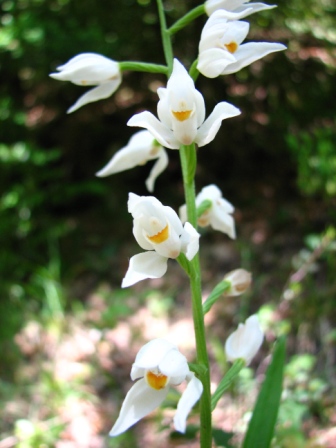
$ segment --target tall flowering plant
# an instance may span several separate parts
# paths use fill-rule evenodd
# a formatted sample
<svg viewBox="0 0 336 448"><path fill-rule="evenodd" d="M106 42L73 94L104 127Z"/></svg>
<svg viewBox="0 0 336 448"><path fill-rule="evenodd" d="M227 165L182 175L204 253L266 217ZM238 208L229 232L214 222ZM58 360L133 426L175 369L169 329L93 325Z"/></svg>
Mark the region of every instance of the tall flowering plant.
<svg viewBox="0 0 336 448"><path fill-rule="evenodd" d="M176 260L189 278L195 338L196 363L191 364L170 340L158 339L150 341L139 350L131 369L131 379L135 382L127 394L117 418L110 432L112 438L124 432L159 406L165 399L170 387L186 382L187 386L182 394L172 423L177 431L185 433L188 416L194 405L199 401L200 417L200 447L211 448L213 436L211 415L219 400L243 367L250 364L265 338L256 315L252 315L231 334L222 348L228 361L233 363L231 369L226 373L213 394L210 389L211 375L204 317L217 300L228 295L238 296L248 288L251 282L251 274L241 268L226 274L205 300L202 299L202 279L199 258L200 235L197 228L208 226L235 239L234 206L224 198L220 189L215 185L205 186L196 196L195 177L197 161L196 148L206 146L214 140L223 120L234 118L242 112L237 107L221 100L207 116L204 97L195 84L199 74L209 78L235 73L271 53L286 49L281 43L257 42L243 43L249 31L249 23L244 19L254 13L273 8L276 6L242 0L209 0L189 12L168 28L162 0L157 0L165 64L160 65L141 62L119 62L95 53L79 54L63 65L51 77L83 86L96 86L80 97L67 113L71 113L87 104L110 96L119 88L125 70L167 74L167 85L158 89L157 116L149 111L141 112L129 118L127 125L143 129L136 132L125 147L119 150L96 175L103 177L155 160L152 170L146 182L147 189L152 194L157 177L169 164L169 150L179 150L184 190L184 198L178 214L153 196L139 196L133 192L129 193L128 210L133 219L133 235L143 251L131 257L127 271L122 281L122 287L126 288L146 279L162 277L167 271L169 259ZM270 444L280 399L284 350L284 343L277 346L244 441L244 448L267 448ZM172 36L202 14L206 18L199 42L199 52L189 70L173 55Z"/></svg>

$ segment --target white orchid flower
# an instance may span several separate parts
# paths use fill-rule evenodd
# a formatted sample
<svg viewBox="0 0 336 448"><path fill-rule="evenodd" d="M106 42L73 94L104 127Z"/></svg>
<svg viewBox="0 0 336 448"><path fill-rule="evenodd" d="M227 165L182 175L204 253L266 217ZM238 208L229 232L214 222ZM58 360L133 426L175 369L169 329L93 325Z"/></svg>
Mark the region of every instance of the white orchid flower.
<svg viewBox="0 0 336 448"><path fill-rule="evenodd" d="M239 324L237 330L230 335L226 342L225 347L226 355L228 360L233 362L235 360L240 358L244 359L247 365L249 365L251 361L258 351L264 339L264 334L259 324L257 315L252 315L246 320L245 324Z"/></svg>
<svg viewBox="0 0 336 448"><path fill-rule="evenodd" d="M170 385L178 385L187 380L188 384L179 401L174 419L174 426L177 431L184 433L186 428L186 419L191 409L201 396L203 389L202 383L189 369L186 358L181 354L176 346L168 341L163 339L154 339L142 347L137 355L131 371L131 380L139 379L128 392L124 401L118 418L110 432L110 436L114 437L124 432L159 406L161 405L168 393Z"/></svg>
<svg viewBox="0 0 336 448"><path fill-rule="evenodd" d="M128 203L128 209L133 217L133 233L139 245L147 251L136 255L131 258L128 270L122 282L122 287L128 287L144 279L151 278L160 278L166 273L168 258L176 259L182 251L190 261L198 251L199 247L199 234L189 222L185 223L184 227L176 213L171 207L163 206L161 202L154 197L150 196L139 196L130 192Z"/></svg>
<svg viewBox="0 0 336 448"><path fill-rule="evenodd" d="M275 8L278 5L269 5L262 3L249 3L249 0L207 0L205 3L205 10L208 16L211 16L215 11L220 10L225 10L228 19L238 20L242 18L246 17L254 13L261 11Z"/></svg>
<svg viewBox="0 0 336 448"><path fill-rule="evenodd" d="M251 42L242 44L249 31L249 23L237 20L229 21L224 10L217 10L210 16L203 29L201 36L199 47L199 54L197 68L205 77L213 78L222 75L235 73L245 67L271 53L287 49L284 45L279 43Z"/></svg>
<svg viewBox="0 0 336 448"><path fill-rule="evenodd" d="M213 140L220 127L222 120L239 115L240 110L225 101L217 104L210 116L204 122L205 116L205 106L203 97L199 91L195 88L193 80L180 62L174 58L173 70L167 84L167 88L158 88L158 95L160 99L158 103L157 109L159 120L149 111L145 111L135 115L126 123L130 126L142 127L148 130L161 145L173 149L178 149L182 145L188 145L194 142L200 146L204 146Z"/></svg>
<svg viewBox="0 0 336 448"><path fill-rule="evenodd" d="M149 131L145 130L144 131L140 131L133 135L126 146L122 148L116 153L114 155L107 165L96 174L98 177L103 177L133 168L139 165L143 165L151 160L157 159L146 181L146 187L151 193L154 189L154 186L156 179L164 170L168 164L168 158L167 153L162 146L157 143Z"/></svg>
<svg viewBox="0 0 336 448"><path fill-rule="evenodd" d="M70 81L75 84L85 86L98 85L81 96L73 106L68 109L68 113L73 112L85 104L107 98L113 94L120 85L122 78L119 68L119 64L115 61L98 54L92 53L82 53L72 58L64 65L57 67L58 73L49 74L53 79L64 81Z"/></svg>
<svg viewBox="0 0 336 448"><path fill-rule="evenodd" d="M222 197L222 193L216 185L210 185L203 188L200 193L196 197L196 206L199 207L203 201L210 201L211 205L198 219L198 226L205 227L209 225L215 230L223 232L233 239L236 238L234 218L230 215L234 212L234 208L232 204ZM179 214L182 222L185 222L187 218L187 212L186 205L182 205L179 210Z"/></svg>

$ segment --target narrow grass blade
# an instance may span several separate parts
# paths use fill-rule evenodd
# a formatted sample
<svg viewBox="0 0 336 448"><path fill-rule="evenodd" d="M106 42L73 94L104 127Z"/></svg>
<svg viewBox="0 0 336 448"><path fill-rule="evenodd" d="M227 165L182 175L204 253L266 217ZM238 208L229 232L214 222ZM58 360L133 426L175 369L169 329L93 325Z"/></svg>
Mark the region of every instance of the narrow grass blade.
<svg viewBox="0 0 336 448"><path fill-rule="evenodd" d="M242 447L245 448L269 448L271 443L277 418L281 397L286 345L285 338L280 338L275 347L272 360L267 370L266 376L256 402L253 413Z"/></svg>

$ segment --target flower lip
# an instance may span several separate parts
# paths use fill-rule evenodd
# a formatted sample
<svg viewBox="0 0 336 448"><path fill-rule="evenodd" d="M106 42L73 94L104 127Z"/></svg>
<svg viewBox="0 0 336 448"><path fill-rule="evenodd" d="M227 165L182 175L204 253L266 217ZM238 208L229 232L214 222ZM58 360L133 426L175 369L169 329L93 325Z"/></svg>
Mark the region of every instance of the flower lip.
<svg viewBox="0 0 336 448"><path fill-rule="evenodd" d="M150 370L148 370L145 375L145 379L147 384L152 388L156 390L160 390L166 387L169 381L169 377L158 371L157 373Z"/></svg>
<svg viewBox="0 0 336 448"><path fill-rule="evenodd" d="M228 51L232 54L236 52L238 48L238 44L235 42L233 41L227 44L224 44L224 45Z"/></svg>
<svg viewBox="0 0 336 448"><path fill-rule="evenodd" d="M169 228L168 223L164 228L163 230L152 236L147 236L147 237L151 242L155 244L159 244L165 241L169 238Z"/></svg>
<svg viewBox="0 0 336 448"><path fill-rule="evenodd" d="M182 122L183 121L187 120L190 116L192 112L192 110L187 110L183 111L172 111L172 113L177 120Z"/></svg>

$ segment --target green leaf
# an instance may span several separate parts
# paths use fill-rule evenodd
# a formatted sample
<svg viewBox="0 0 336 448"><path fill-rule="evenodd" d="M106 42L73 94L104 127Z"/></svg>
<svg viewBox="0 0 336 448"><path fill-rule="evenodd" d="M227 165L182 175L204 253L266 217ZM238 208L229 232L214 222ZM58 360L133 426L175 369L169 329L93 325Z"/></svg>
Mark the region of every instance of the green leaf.
<svg viewBox="0 0 336 448"><path fill-rule="evenodd" d="M212 207L212 201L207 199L203 200L205 201L200 202L202 203L197 207L197 217L199 218L205 212Z"/></svg>
<svg viewBox="0 0 336 448"><path fill-rule="evenodd" d="M275 347L272 361L267 370L265 379L257 399L251 420L243 444L243 448L269 448L271 443L277 418L280 402L282 390L283 373L285 360L286 341L283 336L278 341Z"/></svg>
<svg viewBox="0 0 336 448"><path fill-rule="evenodd" d="M214 410L219 400L227 389L229 388L234 380L242 369L246 364L244 359L236 359L231 367L222 379L212 397L211 402L211 410Z"/></svg>
<svg viewBox="0 0 336 448"><path fill-rule="evenodd" d="M179 256L176 259L182 268L184 269L188 276L192 275L191 274L191 269L190 264L188 260L185 255L181 252Z"/></svg>
<svg viewBox="0 0 336 448"><path fill-rule="evenodd" d="M203 304L203 311L204 315L208 312L216 301L226 292L230 290L231 286L231 282L226 280L222 280L221 282L217 284L211 292L206 300Z"/></svg>

